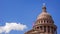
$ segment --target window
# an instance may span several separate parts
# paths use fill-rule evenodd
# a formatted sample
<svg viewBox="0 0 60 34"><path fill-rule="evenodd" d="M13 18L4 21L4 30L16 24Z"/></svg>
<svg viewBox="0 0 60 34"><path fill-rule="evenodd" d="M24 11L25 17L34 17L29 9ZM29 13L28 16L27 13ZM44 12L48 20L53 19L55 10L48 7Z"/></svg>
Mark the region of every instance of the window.
<svg viewBox="0 0 60 34"><path fill-rule="evenodd" d="M41 31L42 30L42 26L40 26Z"/></svg>
<svg viewBox="0 0 60 34"><path fill-rule="evenodd" d="M51 27L51 31L53 32L53 27Z"/></svg>
<svg viewBox="0 0 60 34"><path fill-rule="evenodd" d="M50 26L48 26L48 32L50 32Z"/></svg>
<svg viewBox="0 0 60 34"><path fill-rule="evenodd" d="M40 22L43 23L43 21Z"/></svg>
<svg viewBox="0 0 60 34"><path fill-rule="evenodd" d="M36 28L39 29L39 27Z"/></svg>
<svg viewBox="0 0 60 34"><path fill-rule="evenodd" d="M47 22L48 24L48 19Z"/></svg>
<svg viewBox="0 0 60 34"><path fill-rule="evenodd" d="M44 22L45 24L45 19Z"/></svg>
<svg viewBox="0 0 60 34"><path fill-rule="evenodd" d="M46 32L46 26L44 26L44 32Z"/></svg>

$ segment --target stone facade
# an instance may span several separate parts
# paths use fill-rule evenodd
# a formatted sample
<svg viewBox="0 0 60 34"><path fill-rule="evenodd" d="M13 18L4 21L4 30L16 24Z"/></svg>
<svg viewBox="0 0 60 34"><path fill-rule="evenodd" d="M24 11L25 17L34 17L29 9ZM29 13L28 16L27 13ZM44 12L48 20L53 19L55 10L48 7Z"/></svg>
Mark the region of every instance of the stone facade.
<svg viewBox="0 0 60 34"><path fill-rule="evenodd" d="M55 25L51 15L48 13L47 14L46 8L47 7L43 5L42 9L42 13L38 15L37 19L32 29L24 33L27 34L57 34L57 26Z"/></svg>

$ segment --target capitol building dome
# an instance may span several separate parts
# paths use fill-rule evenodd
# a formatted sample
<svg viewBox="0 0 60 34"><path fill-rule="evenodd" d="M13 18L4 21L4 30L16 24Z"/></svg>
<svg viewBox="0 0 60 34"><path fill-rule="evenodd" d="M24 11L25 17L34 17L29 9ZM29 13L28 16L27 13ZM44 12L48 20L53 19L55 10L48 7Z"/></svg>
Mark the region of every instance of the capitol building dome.
<svg viewBox="0 0 60 34"><path fill-rule="evenodd" d="M47 6L43 6L42 9L42 13L38 15L37 20L42 19L52 19L51 15L48 13L47 14L46 7Z"/></svg>

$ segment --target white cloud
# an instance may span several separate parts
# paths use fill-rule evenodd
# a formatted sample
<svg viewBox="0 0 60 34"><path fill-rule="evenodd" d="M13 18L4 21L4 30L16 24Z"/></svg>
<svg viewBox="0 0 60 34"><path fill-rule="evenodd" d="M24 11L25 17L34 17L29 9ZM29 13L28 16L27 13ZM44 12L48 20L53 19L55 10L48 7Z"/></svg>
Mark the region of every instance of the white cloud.
<svg viewBox="0 0 60 34"><path fill-rule="evenodd" d="M17 23L6 23L5 26L0 26L0 33L4 33L2 32L8 33L12 30L18 30L22 31L27 28L27 26L23 24Z"/></svg>

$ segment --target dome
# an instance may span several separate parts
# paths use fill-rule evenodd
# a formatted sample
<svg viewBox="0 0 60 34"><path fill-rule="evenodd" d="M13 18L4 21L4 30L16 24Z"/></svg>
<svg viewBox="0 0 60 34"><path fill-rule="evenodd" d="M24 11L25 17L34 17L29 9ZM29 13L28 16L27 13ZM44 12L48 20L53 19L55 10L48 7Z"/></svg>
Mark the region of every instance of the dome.
<svg viewBox="0 0 60 34"><path fill-rule="evenodd" d="M50 14L49 14L46 12L42 12L42 13L38 15L37 19L49 18L51 18Z"/></svg>
<svg viewBox="0 0 60 34"><path fill-rule="evenodd" d="M40 19L47 19L47 18L51 19L51 17L49 13L47 13L46 8L46 6L43 6L42 9L42 13L38 15L37 20Z"/></svg>

